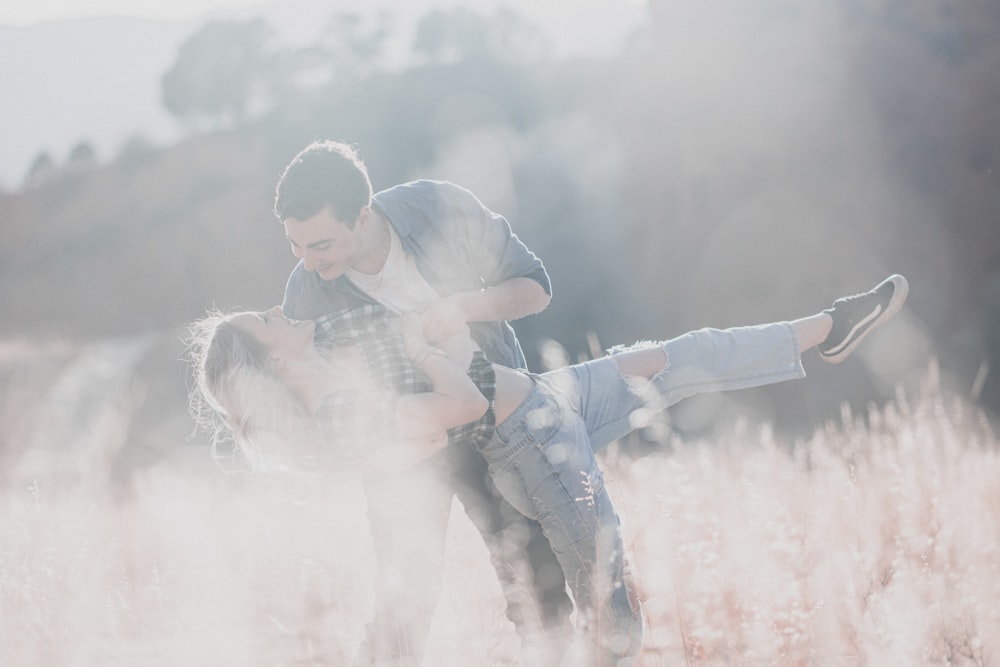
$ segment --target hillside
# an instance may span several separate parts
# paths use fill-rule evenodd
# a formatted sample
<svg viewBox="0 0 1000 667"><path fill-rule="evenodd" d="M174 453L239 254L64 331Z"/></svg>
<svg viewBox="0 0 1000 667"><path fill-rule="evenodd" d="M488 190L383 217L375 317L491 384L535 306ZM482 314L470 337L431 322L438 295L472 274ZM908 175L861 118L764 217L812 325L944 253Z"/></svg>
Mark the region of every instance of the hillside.
<svg viewBox="0 0 1000 667"><path fill-rule="evenodd" d="M373 0L360 4L351 0L282 0L258 3L253 9L214 11L194 20L174 21L107 16L46 22L25 26L0 25L0 80L9 92L0 108L0 132L5 150L0 157L0 192L20 189L35 157L44 150L58 163L64 163L74 145L85 141L93 146L102 162L112 161L130 138L137 135L159 145L170 145L185 134L185 128L165 111L161 97L161 78L173 63L181 43L208 21L244 21L258 16L269 21L275 46L311 44L321 40L329 20L339 13L358 14L368 21L383 11L391 15L394 34L386 60L395 68L404 67L411 56L412 31L419 18L437 7L450 7L448 0L413 3L396 0ZM645 15L641 3L620 4L614 0L579 0L573 22L565 22L563 0L465 0L463 7L487 13L499 6L509 6L538 25L550 39L554 51L562 57L585 54L604 57L620 49L625 37Z"/></svg>
<svg viewBox="0 0 1000 667"><path fill-rule="evenodd" d="M45 23L26 27L0 26L0 79L8 92L0 109L0 134L3 138L4 155L0 161L0 191L19 189L35 157L44 150L58 163L64 163L74 145L86 141L95 148L102 161L111 161L131 135L140 135L158 143L170 143L180 136L180 127L162 108L159 78L171 65L181 42L196 28L194 22L173 22L109 17Z"/></svg>
<svg viewBox="0 0 1000 667"><path fill-rule="evenodd" d="M0 298L16 316L2 319L0 333L7 336L50 334L75 339L155 331L191 320L216 298L231 305L260 306L280 299L284 280L293 262L282 242L283 236L270 211L273 169L269 171L257 150L235 134L182 142L168 151L154 151L133 158L131 164L97 168L85 173L64 173L45 185L16 196L0 198L0 219L5 220L0 258L4 274Z"/></svg>
<svg viewBox="0 0 1000 667"><path fill-rule="evenodd" d="M417 177L450 179L475 191L545 262L555 293L547 311L515 323L532 368L592 357L612 343L671 337L702 326L722 327L805 316L896 271L907 275L912 289L905 309L840 366L805 358L807 379L764 389L698 396L669 409L655 425L600 454L650 620L646 649L650 664L989 664L1000 649L999 445L989 416L1000 417L1000 39L1000 15L993 0L945 6L930 0L767 3L650 3L649 19L624 48L601 57L554 58L508 48L494 21L462 13L438 15L437 33L405 68L347 68L339 45L269 62L287 75L299 61L330 73L299 87L295 76L270 78L260 108L158 146L144 143L52 170L21 190L0 192L0 596L0 655L18 664L347 664L359 644L372 604L375 564L360 483L348 468L326 475L250 475L230 456L215 460L187 412L186 324L210 307L266 307L278 302L294 259L270 210L276 177L295 152L316 137L356 142L378 190ZM427 646L431 664L515 664L517 641L481 540L459 510L449 525L445 587ZM234 73L199 59L193 74ZM23 120L0 122L12 138L26 125ZM43 90L60 107L60 82Z"/></svg>
<svg viewBox="0 0 1000 667"><path fill-rule="evenodd" d="M612 343L677 335L699 326L727 326L799 316L827 306L832 299L867 287L891 271L905 273L913 286L907 309L891 331L843 368L806 367L811 378L795 388L746 393L700 406L676 429L699 435L745 416L776 423L780 433L800 438L847 400L858 410L887 400L922 373L933 356L941 360L943 384L1000 408L998 278L1000 189L995 128L997 42L977 38L992 24L963 15L935 30L870 13L855 21L833 21L823 8L793 16L734 14L726 29L714 33L711 13L654 18L644 36L614 58L524 61L476 48L458 61L424 54L420 64L283 94L279 103L235 130L200 133L163 148L137 146L113 158L66 168L19 192L0 195L0 331L3 340L79 346L151 335L176 339L186 324L209 307L263 307L277 303L294 260L270 211L274 184L287 159L314 137L335 137L357 143L378 189L415 177L451 179L472 189L544 259L554 284L554 300L548 311L516 323L532 367L540 367L539 345L555 339L574 360ZM768 47L730 40L742 20L759 28ZM969 35L964 51L942 50L938 35Z"/></svg>

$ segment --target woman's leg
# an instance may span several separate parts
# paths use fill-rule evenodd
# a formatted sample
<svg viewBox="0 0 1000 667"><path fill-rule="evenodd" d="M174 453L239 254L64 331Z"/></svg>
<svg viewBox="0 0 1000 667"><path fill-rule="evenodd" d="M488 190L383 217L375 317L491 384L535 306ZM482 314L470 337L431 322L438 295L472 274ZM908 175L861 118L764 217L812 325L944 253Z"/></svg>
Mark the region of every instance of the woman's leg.
<svg viewBox="0 0 1000 667"><path fill-rule="evenodd" d="M479 531L486 545L506 602L506 614L522 641L523 659L526 664L557 664L556 658L531 657L533 653L551 651L552 656L561 656L566 650L565 642L572 632L570 620L573 604L568 595L560 564L539 524L511 507L499 494L488 473L487 463L479 453L463 444L450 446L432 459L441 462L449 488L453 489L468 517Z"/></svg>
<svg viewBox="0 0 1000 667"><path fill-rule="evenodd" d="M649 423L651 415L695 394L750 388L804 377L799 348L799 333L809 334L808 344L818 333L817 321L809 324L778 323L728 329L701 329L665 342L639 344L628 349L615 351L609 356L544 374L542 380L550 383L569 398L574 409L582 416L595 451Z"/></svg>
<svg viewBox="0 0 1000 667"><path fill-rule="evenodd" d="M869 333L892 318L901 308L908 294L908 284L903 276L893 275L868 292L836 300L830 309L794 321L722 330L702 329L662 343L645 343L623 350L613 350L611 356L543 375L569 397L577 411L583 416L595 451L647 423L649 415L697 393L743 389L804 377L800 356L802 352L816 347L823 361L838 363L847 357Z"/></svg>
<svg viewBox="0 0 1000 667"><path fill-rule="evenodd" d="M847 357L857 346L866 335L895 316L905 302L908 294L908 281L902 276L895 273L867 292L835 300L832 307L814 315L791 321L790 324L800 353L818 347L821 357L828 362L837 363ZM667 361L658 350L647 347L630 353L621 354L616 359L623 374L651 379L663 368Z"/></svg>
<svg viewBox="0 0 1000 667"><path fill-rule="evenodd" d="M828 313L822 312L812 316L792 321L791 324L800 352L805 352L818 346L829 336L833 323L833 317Z"/></svg>
<svg viewBox="0 0 1000 667"><path fill-rule="evenodd" d="M490 464L490 473L497 488L509 503L523 514L538 521L560 564L577 606L580 625L594 644L601 665L629 665L641 647L642 615L639 603L632 595L634 589L626 579L625 557L618 517L604 484L603 474L598 467L581 418L561 395L541 381L530 396L510 417L497 427L494 437L481 451Z"/></svg>
<svg viewBox="0 0 1000 667"><path fill-rule="evenodd" d="M622 374L651 379L665 367L668 361L666 351L658 344L644 347L639 347L617 354L614 358ZM814 348L827 338L832 327L833 319L828 313L822 312L811 316L794 320L789 323L800 353Z"/></svg>

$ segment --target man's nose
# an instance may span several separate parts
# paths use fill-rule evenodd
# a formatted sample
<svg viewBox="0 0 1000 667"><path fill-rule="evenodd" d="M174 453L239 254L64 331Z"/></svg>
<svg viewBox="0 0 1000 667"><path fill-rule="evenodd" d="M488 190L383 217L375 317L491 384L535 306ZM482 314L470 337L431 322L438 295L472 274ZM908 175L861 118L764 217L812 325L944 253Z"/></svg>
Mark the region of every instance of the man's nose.
<svg viewBox="0 0 1000 667"><path fill-rule="evenodd" d="M305 252L303 251L300 256L304 263L304 268L308 271L315 271L317 266L315 259Z"/></svg>

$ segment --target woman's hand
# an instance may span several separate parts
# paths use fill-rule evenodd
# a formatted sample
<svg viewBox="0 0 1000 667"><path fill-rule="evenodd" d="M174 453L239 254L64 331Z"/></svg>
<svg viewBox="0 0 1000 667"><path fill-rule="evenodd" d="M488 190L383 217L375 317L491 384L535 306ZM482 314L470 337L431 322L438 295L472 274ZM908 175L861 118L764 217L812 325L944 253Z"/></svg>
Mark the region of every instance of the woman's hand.
<svg viewBox="0 0 1000 667"><path fill-rule="evenodd" d="M415 366L422 369L428 358L432 356L444 356L443 352L428 343L424 335L420 317L414 313L406 313L402 316L401 331L403 338L405 352Z"/></svg>
<svg viewBox="0 0 1000 667"><path fill-rule="evenodd" d="M449 360L441 350L429 344L425 338L419 316L414 313L407 313L401 317L401 330L406 354L410 357L414 365L426 374L432 385L431 391L400 396L396 402L396 422L397 435L404 437L422 437L443 432L448 429L480 419L489 407L489 403L466 373L464 368Z"/></svg>
<svg viewBox="0 0 1000 667"><path fill-rule="evenodd" d="M423 326L423 330L427 340L435 345L467 328L468 319L461 307L458 298L446 298L422 305L417 310Z"/></svg>
<svg viewBox="0 0 1000 667"><path fill-rule="evenodd" d="M429 345L424 335L421 321L419 316L414 313L404 313L401 319L401 332L403 339L406 354L412 359L422 354Z"/></svg>

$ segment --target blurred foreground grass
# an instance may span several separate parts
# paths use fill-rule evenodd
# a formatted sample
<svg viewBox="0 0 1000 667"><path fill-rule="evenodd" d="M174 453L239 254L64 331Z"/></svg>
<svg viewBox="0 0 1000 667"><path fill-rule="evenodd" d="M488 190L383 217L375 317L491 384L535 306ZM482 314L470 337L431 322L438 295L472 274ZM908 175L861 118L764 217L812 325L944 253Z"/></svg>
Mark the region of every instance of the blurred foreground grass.
<svg viewBox="0 0 1000 667"><path fill-rule="evenodd" d="M766 430L739 428L723 440L695 443L665 442L660 452L635 461L614 450L603 458L611 491L621 515L650 622L642 665L985 665L1000 662L1000 463L997 440L976 410L930 386L917 399L903 397L862 419L846 414L791 450L775 443ZM92 488L27 479L11 479L0 495L0 665L345 665L359 643L371 609L374 566L360 488L354 480L253 479L160 464L137 475L130 495L117 497ZM484 548L459 507L454 510L448 536L448 579L432 628L425 665L517 665L516 640Z"/></svg>

